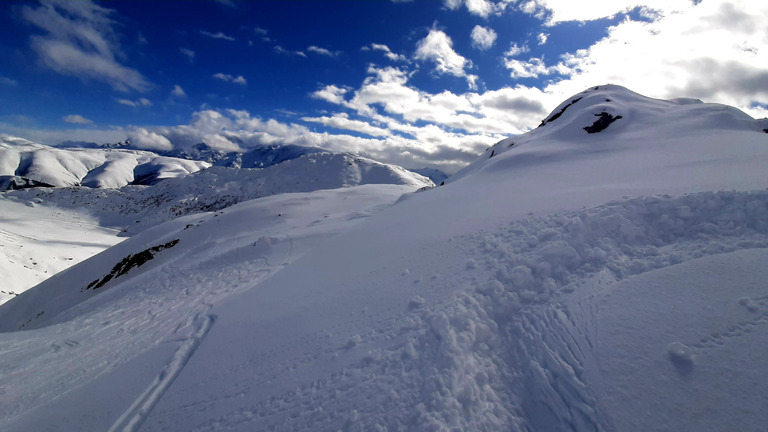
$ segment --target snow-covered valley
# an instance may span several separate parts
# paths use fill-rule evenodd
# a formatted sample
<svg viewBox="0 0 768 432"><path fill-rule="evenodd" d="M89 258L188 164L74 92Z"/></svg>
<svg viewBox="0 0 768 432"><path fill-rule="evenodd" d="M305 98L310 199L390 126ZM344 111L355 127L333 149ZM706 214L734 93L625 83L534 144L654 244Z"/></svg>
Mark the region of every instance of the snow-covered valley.
<svg viewBox="0 0 768 432"><path fill-rule="evenodd" d="M529 431L760 430L768 422L765 357L768 353L768 267L768 125L733 108L686 99L667 101L649 99L617 86L599 86L567 99L532 132L499 142L440 187L419 191L430 182L421 176L351 155L308 154L261 170L212 168L149 186L103 189L35 188L6 192L0 202L9 219L45 217L56 211L80 214L100 248L130 238L42 282L0 307L0 420L5 430L176 430L395 431L502 430ZM59 239L72 235L64 223Z"/></svg>

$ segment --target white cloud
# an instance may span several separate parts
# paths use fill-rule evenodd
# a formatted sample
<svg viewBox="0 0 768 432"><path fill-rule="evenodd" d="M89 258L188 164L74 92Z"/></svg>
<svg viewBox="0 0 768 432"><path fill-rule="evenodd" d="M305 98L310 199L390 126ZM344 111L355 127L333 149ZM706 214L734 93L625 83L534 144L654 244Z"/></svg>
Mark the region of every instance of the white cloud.
<svg viewBox="0 0 768 432"><path fill-rule="evenodd" d="M495 3L488 0L445 0L444 3L445 7L451 10L456 10L463 4L471 14L486 18L491 14L500 10L500 6Z"/></svg>
<svg viewBox="0 0 768 432"><path fill-rule="evenodd" d="M235 76L229 74L219 73L215 73L212 77L221 81L234 83L243 85L247 85L247 80L241 75L235 77Z"/></svg>
<svg viewBox="0 0 768 432"><path fill-rule="evenodd" d="M349 119L345 113L339 113L341 114L336 114L331 117L326 116L320 117L303 117L302 121L318 123L338 129L349 130L362 133L374 137L382 137L391 136L392 134L389 130L373 126L367 122L363 121Z"/></svg>
<svg viewBox="0 0 768 432"><path fill-rule="evenodd" d="M171 96L175 97L182 98L186 97L186 93L184 91L179 85L175 85L172 91L171 92Z"/></svg>
<svg viewBox="0 0 768 432"><path fill-rule="evenodd" d="M63 117L62 119L64 122L76 124L89 124L93 123L93 121L84 117L81 115L75 114L71 114L73 115L68 115Z"/></svg>
<svg viewBox="0 0 768 432"><path fill-rule="evenodd" d="M276 45L273 50L277 53L285 55L294 56L307 57L307 56L304 52L300 51L291 51L286 49L280 45Z"/></svg>
<svg viewBox="0 0 768 432"><path fill-rule="evenodd" d="M331 52L330 50L313 45L311 45L307 47L307 51L310 52L325 56L334 57L340 54L337 50L337 52Z"/></svg>
<svg viewBox="0 0 768 432"><path fill-rule="evenodd" d="M560 70L557 66L548 68L541 58L532 58L526 61L524 61L512 58L506 58L504 62L505 67L510 70L510 75L512 79L523 78L537 78L543 75L549 75Z"/></svg>
<svg viewBox="0 0 768 432"><path fill-rule="evenodd" d="M516 43L512 42L510 46L509 50L504 53L505 57L515 57L520 55L521 54L526 53L530 51L530 48L526 45L520 46Z"/></svg>
<svg viewBox="0 0 768 432"><path fill-rule="evenodd" d="M237 40L233 37L227 35L220 31L215 33L209 32L205 30L200 30L200 34L201 34L210 38L226 40L230 41L234 41Z"/></svg>
<svg viewBox="0 0 768 432"><path fill-rule="evenodd" d="M183 47L179 49L182 54L187 57L190 63L194 60L196 52L192 50Z"/></svg>
<svg viewBox="0 0 768 432"><path fill-rule="evenodd" d="M520 3L520 7L523 11L546 19L546 25L555 25L559 23L571 21L590 21L614 16L619 13L642 7L647 9L646 13L656 12L664 15L685 10L694 4L693 0L613 0L608 2L601 0L530 0Z"/></svg>
<svg viewBox="0 0 768 432"><path fill-rule="evenodd" d="M454 51L452 45L452 41L448 35L440 30L432 29L426 37L418 42L415 57L418 60L426 60L435 62L435 71L440 74L447 74L466 78L470 88L473 88L477 76L468 74L465 69L472 67L472 62Z"/></svg>
<svg viewBox="0 0 768 432"><path fill-rule="evenodd" d="M548 33L544 33L542 32L537 36L538 44L539 45L543 45L547 42L549 35Z"/></svg>
<svg viewBox="0 0 768 432"><path fill-rule="evenodd" d="M768 42L768 3L745 0L710 0L694 5L690 2L684 12L658 16L653 22L624 21L608 29L608 35L590 47L566 56L558 66L561 73L567 71L569 78L549 86L547 91L566 96L596 84L611 83L624 85L643 94L663 98L686 96L733 105L753 115L761 115L762 111L752 107L768 104L768 64L765 47Z"/></svg>
<svg viewBox="0 0 768 432"><path fill-rule="evenodd" d="M382 51L389 60L396 61L407 62L407 57L403 55L394 53L390 49L387 45L381 44L372 43L371 45L360 48L365 51Z"/></svg>
<svg viewBox="0 0 768 432"><path fill-rule="evenodd" d="M134 107L147 106L151 106L152 102L149 100L145 98L141 98L137 100L133 100L117 98L115 100L119 103L125 105Z"/></svg>
<svg viewBox="0 0 768 432"><path fill-rule="evenodd" d="M59 73L74 76L84 80L92 80L106 82L118 91L146 91L150 85L141 73L120 63L117 59L125 57L117 43L117 36L113 28L114 22L109 16L113 11L86 0L74 2L62 1L41 3L38 7L24 6L20 9L24 19L44 31L45 35L31 36L32 46L37 53L42 64Z"/></svg>
<svg viewBox="0 0 768 432"><path fill-rule="evenodd" d="M144 128L135 128L128 136L128 137L133 145L139 148L151 150L169 150L173 149L173 146L167 138L155 132L150 131Z"/></svg>
<svg viewBox="0 0 768 432"><path fill-rule="evenodd" d="M544 106L537 100L543 96L541 90L522 87L491 92L456 94L446 91L432 95L408 85L408 72L397 68L378 68L372 66L361 87L353 92L333 86L327 86L322 90L323 96L319 96L317 91L313 96L352 110L359 116L360 121L378 129L390 131L390 135L378 140L356 141L346 138L342 140L329 136L324 145L337 149L351 149L375 158L412 167L424 165L438 167L451 171L474 159L478 152L504 137L524 131L536 125L546 112ZM322 119L325 123L338 128L346 117L337 113L334 117ZM348 128L361 126L357 124Z"/></svg>
<svg viewBox="0 0 768 432"><path fill-rule="evenodd" d="M310 95L314 98L324 100L336 104L342 104L344 100L344 96L348 91L348 89L335 86L336 85L328 85L322 89L315 92Z"/></svg>
<svg viewBox="0 0 768 432"><path fill-rule="evenodd" d="M471 33L472 45L476 48L482 50L487 50L493 46L497 38L497 34L492 28L488 28L477 25L473 29Z"/></svg>

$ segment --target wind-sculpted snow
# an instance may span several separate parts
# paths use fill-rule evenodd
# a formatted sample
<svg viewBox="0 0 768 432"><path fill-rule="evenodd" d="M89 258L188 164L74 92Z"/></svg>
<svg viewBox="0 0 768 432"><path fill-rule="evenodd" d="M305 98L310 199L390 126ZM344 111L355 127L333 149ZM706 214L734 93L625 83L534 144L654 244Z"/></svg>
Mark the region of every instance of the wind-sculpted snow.
<svg viewBox="0 0 768 432"><path fill-rule="evenodd" d="M81 185L94 188L117 188L130 184L153 184L162 179L184 176L210 166L205 162L158 156L154 153L145 151L102 148L55 148L4 135L0 137L0 176L15 176L24 180L26 185L33 185L62 187Z"/></svg>

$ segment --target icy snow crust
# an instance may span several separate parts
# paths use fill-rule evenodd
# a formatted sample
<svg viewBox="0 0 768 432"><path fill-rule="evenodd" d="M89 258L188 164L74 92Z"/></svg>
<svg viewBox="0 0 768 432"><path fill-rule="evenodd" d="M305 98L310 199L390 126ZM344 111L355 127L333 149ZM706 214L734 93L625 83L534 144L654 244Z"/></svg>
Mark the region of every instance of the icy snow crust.
<svg viewBox="0 0 768 432"><path fill-rule="evenodd" d="M688 100L655 101L615 86L602 86L574 96L552 112L562 114L527 134L500 142L444 186L396 199L416 187L375 185L256 199L212 213L186 216L149 229L31 289L0 308L0 395L0 420L8 431L65 429L130 431L181 430L387 431L510 430L758 430L768 423L766 379L768 304L765 281L768 250L768 139L759 122L731 108ZM179 239L178 243L96 290L86 288L125 257ZM585 131L603 111L620 118L596 134Z"/></svg>

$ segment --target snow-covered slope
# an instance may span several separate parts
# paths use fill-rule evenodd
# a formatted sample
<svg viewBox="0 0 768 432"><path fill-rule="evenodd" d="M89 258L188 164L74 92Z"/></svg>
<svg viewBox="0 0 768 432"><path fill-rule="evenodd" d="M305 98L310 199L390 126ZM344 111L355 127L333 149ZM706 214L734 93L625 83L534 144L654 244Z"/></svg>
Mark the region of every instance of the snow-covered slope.
<svg viewBox="0 0 768 432"><path fill-rule="evenodd" d="M209 166L208 163L175 158L163 157L151 152L134 150L82 148L56 148L34 143L24 139L2 135L0 139L0 177L16 177L18 181L26 179L46 185L58 187L80 185L95 188L116 188L131 184L153 184L160 180L182 176L198 171Z"/></svg>
<svg viewBox="0 0 768 432"><path fill-rule="evenodd" d="M435 189L404 196L393 207L379 208L380 185L249 201L218 213L183 218L152 228L30 290L0 308L0 370L5 373L0 419L7 430L289 430L500 430L523 431L760 430L768 421L768 366L761 360L768 352L768 303L764 286L768 241L768 138L765 124L721 105L652 100L615 86L602 86L566 100L538 129L495 145L476 162Z"/></svg>
<svg viewBox="0 0 768 432"><path fill-rule="evenodd" d="M37 202L22 202L6 199L0 199L0 282L0 304L72 265L92 256L125 239L118 236L120 230L99 225L97 219L89 211L75 208L69 210L41 205Z"/></svg>
<svg viewBox="0 0 768 432"><path fill-rule="evenodd" d="M432 186L428 179L399 167L380 163L350 154L317 153L305 156L263 169L240 169L215 167L189 175L166 180L153 186L127 186L120 188L38 188L4 192L0 197L0 209L10 218L3 226L4 240L0 240L0 276L4 281L0 294L0 304L54 274L120 241L117 235L126 236L178 217L203 212L218 211L243 201L289 192L307 192L323 189L334 189L369 184L390 184L406 186L406 190Z"/></svg>

